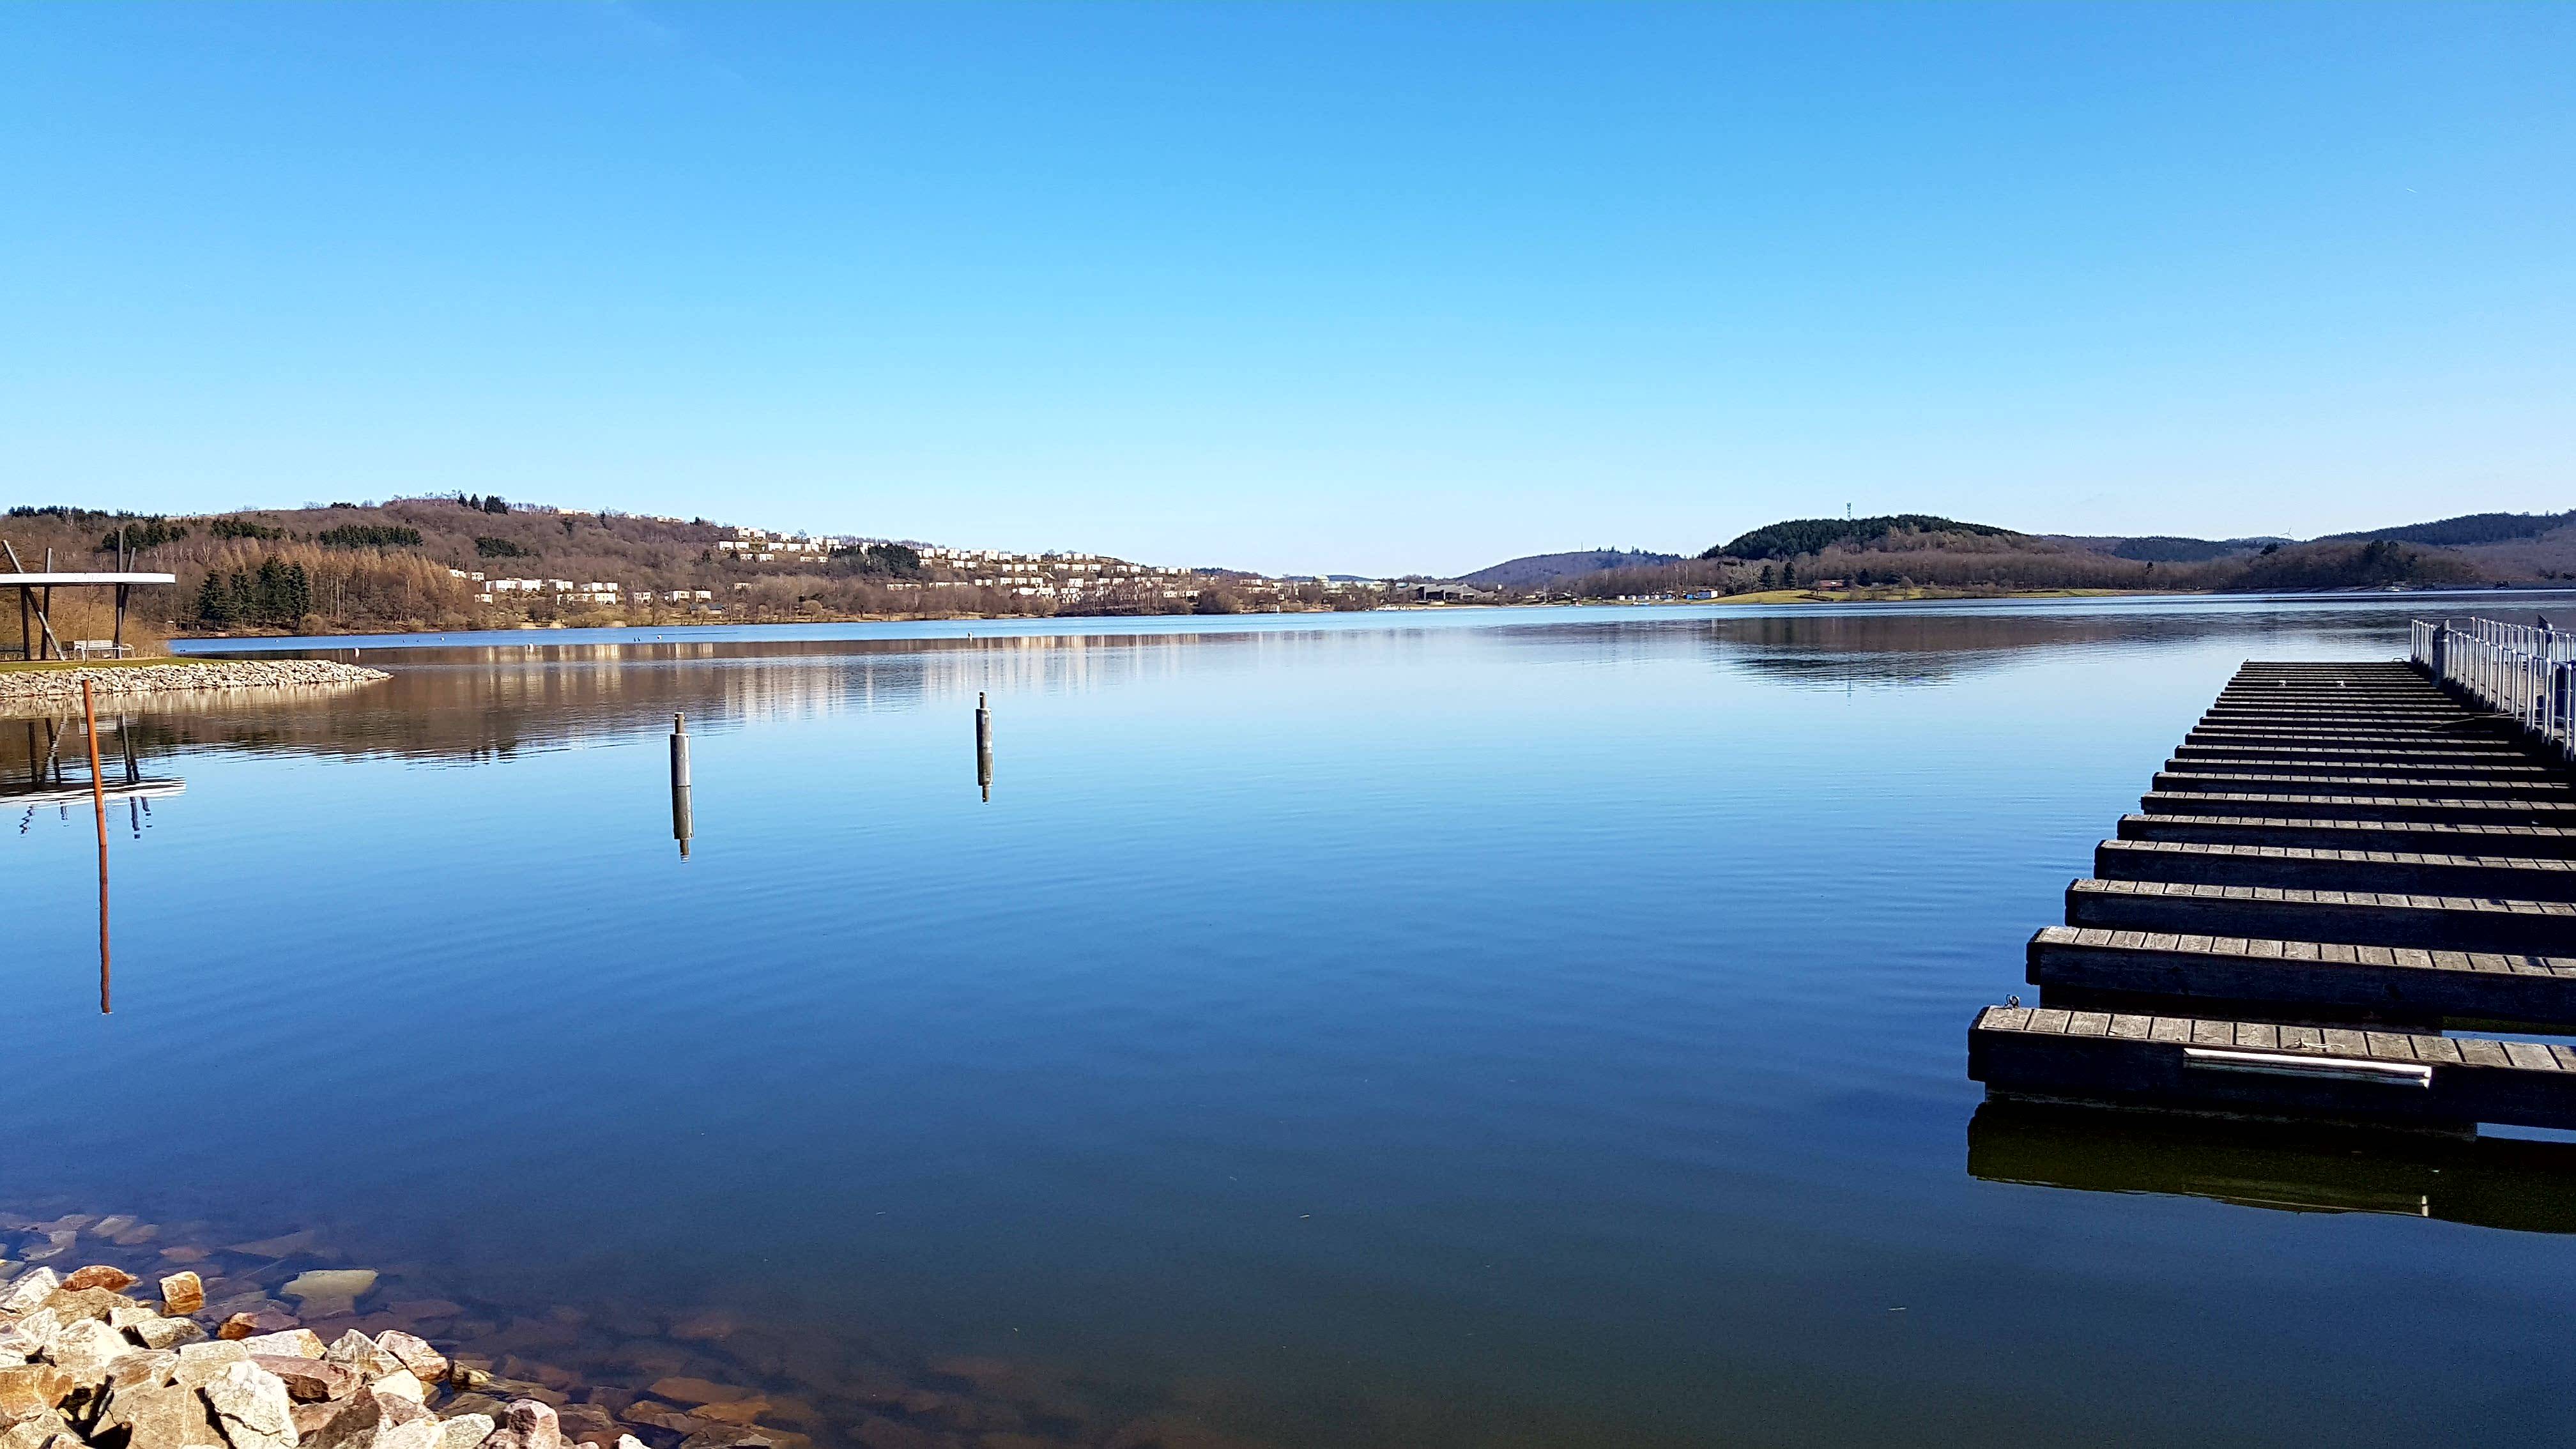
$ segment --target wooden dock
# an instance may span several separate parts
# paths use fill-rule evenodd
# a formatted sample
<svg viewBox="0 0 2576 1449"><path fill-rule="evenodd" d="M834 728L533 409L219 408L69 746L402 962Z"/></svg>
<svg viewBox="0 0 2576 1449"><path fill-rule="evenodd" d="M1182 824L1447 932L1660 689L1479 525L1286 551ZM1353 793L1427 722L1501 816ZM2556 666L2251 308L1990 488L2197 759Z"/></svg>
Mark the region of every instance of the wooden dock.
<svg viewBox="0 0 2576 1449"><path fill-rule="evenodd" d="M2229 1116L2313 1119L2471 1133L2479 1123L2576 1128L2576 1046L2536 1039L2576 1029L2576 777L2559 748L2534 745L2532 722L2479 707L2414 663L2246 663L2094 857L2094 874L2068 886L2064 924L2042 928L2027 946L2027 976L2042 1004L1986 1007L1970 1028L1970 1074L1997 1101L2080 1102Z"/></svg>

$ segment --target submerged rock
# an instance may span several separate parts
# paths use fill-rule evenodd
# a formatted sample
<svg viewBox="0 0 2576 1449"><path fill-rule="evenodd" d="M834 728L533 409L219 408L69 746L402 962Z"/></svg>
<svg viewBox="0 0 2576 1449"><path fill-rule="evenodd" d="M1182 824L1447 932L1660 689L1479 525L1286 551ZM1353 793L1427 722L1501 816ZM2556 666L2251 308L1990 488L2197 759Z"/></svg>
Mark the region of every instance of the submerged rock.
<svg viewBox="0 0 2576 1449"><path fill-rule="evenodd" d="M304 1316L312 1319L354 1314L356 1300L371 1291L379 1276L375 1271L360 1269L320 1269L301 1273L284 1285L280 1291L286 1297L296 1301Z"/></svg>
<svg viewBox="0 0 2576 1449"><path fill-rule="evenodd" d="M564 1442L557 1413L553 1407L533 1399L518 1399L509 1405L501 1427L484 1441L488 1449L563 1449Z"/></svg>

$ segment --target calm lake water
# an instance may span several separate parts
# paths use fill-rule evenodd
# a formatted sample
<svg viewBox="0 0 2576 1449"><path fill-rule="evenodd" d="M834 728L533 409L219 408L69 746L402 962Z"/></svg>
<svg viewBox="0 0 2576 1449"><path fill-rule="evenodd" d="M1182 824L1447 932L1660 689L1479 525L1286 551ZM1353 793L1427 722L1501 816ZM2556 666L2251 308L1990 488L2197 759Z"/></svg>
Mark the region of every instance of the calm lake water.
<svg viewBox="0 0 2576 1449"><path fill-rule="evenodd" d="M1167 1442L1332 1445L2419 1444L2562 1432L2576 1406L2576 1237L2446 1220L2426 1203L2446 1168L2350 1150L1984 1119L1963 1059L1970 1016L2023 986L2022 945L2222 682L2247 657L2394 658L2410 617L2463 601L2366 600L1540 611L795 629L363 650L393 681L336 697L151 705L107 740L185 791L113 813L115 1013L98 1013L95 841L88 809L10 808L4 851L10 1123L0 1194L277 1230L325 1224L362 1260L522 1314L572 1304L632 1323L712 1308L849 1345L854 1374L1040 1374L1092 1408L1078 1439L1151 1415ZM2497 1215L2549 1227L2576 1178L2543 1143L2486 1177ZM675 710L694 736L694 841L674 843L665 739ZM0 723L0 789L21 788L44 730ZM980 690L997 720L990 800L978 789L969 715Z"/></svg>

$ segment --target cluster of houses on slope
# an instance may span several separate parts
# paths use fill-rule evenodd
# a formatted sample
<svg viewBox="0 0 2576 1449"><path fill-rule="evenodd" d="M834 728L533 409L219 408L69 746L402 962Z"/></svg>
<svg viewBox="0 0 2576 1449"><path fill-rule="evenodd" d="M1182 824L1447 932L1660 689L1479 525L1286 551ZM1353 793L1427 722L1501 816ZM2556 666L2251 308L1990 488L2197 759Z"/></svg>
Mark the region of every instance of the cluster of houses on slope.
<svg viewBox="0 0 2576 1449"><path fill-rule="evenodd" d="M1070 551L1035 553L904 544L920 559L923 577L885 580L882 586L901 591L987 590L1058 605L1105 597L1191 601L1213 580L1187 568L1137 564L1109 556ZM482 572L451 568L450 574L475 584L479 601L486 604L547 600L559 605L636 606L656 604L702 612L720 612L715 590L626 587L607 582L540 578L489 578ZM1270 577L1235 573L1221 580L1228 590L1255 605L1312 589L1336 596L1352 589L1373 590L1391 603L1481 603L1496 597L1491 591L1460 584L1393 582L1322 575ZM821 564L838 551L893 544L894 540L735 528L708 551L714 562L741 566Z"/></svg>
<svg viewBox="0 0 2576 1449"><path fill-rule="evenodd" d="M712 607L715 592L705 589L669 589L631 588L604 581L577 582L566 579L530 578L489 578L484 572L450 568L450 576L476 584L478 602L487 604L544 598L559 604L591 604L611 606L627 603L663 602L671 605Z"/></svg>

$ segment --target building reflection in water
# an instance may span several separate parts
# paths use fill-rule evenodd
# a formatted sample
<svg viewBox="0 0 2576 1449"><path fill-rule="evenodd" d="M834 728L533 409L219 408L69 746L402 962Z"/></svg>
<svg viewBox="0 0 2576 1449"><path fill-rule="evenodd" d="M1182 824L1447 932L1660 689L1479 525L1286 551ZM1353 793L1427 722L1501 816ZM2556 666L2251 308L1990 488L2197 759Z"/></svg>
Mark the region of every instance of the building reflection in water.
<svg viewBox="0 0 2576 1449"><path fill-rule="evenodd" d="M2382 1213L2533 1232L2576 1234L2576 1143L2328 1128L2312 1124L2276 1124L2032 1103L1988 1102L1978 1107L1968 1127L1968 1173L1981 1180L2109 1193L2182 1195L2278 1211Z"/></svg>

